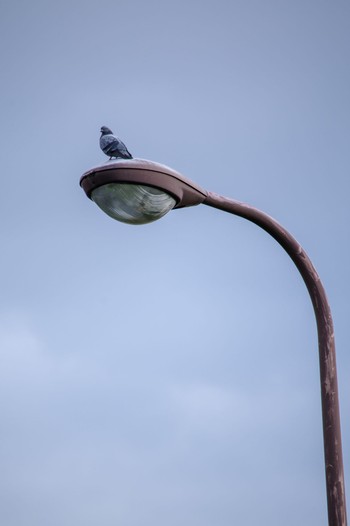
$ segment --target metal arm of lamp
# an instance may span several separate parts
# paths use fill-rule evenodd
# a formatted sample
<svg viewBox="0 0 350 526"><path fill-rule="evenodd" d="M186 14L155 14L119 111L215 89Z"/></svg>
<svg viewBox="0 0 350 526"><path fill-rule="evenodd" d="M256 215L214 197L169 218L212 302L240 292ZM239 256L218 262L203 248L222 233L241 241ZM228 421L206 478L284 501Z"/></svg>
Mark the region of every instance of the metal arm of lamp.
<svg viewBox="0 0 350 526"><path fill-rule="evenodd" d="M334 333L331 311L324 288L316 271L304 250L288 231L272 218L263 212L249 205L204 190L172 169L154 162L136 159L131 160L116 160L96 167L83 174L80 184L89 198L95 201L108 215L125 222L135 224L148 223L161 217L171 209L196 205L201 203L244 218L258 225L272 236L287 252L297 267L307 287L313 306L316 318L318 335L322 408L324 447L329 526L343 526L347 525L338 393ZM136 187L143 192L135 197ZM121 206L124 213L118 212ZM127 204L120 202L128 200ZM136 210L134 215L132 207Z"/></svg>

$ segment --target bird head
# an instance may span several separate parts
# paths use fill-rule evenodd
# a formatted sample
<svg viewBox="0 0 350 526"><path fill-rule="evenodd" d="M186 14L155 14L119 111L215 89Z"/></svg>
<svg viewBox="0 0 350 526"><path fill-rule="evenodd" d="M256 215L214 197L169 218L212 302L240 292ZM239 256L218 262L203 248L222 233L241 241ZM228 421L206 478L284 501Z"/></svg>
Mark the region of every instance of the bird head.
<svg viewBox="0 0 350 526"><path fill-rule="evenodd" d="M112 130L105 126L102 126L100 130L102 134L102 135L111 134L113 133Z"/></svg>

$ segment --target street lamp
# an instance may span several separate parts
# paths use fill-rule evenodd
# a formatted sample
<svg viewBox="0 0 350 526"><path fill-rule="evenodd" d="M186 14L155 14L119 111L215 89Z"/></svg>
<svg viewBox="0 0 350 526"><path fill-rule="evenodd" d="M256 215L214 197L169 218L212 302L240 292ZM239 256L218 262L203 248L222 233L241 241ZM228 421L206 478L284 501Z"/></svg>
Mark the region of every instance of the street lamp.
<svg viewBox="0 0 350 526"><path fill-rule="evenodd" d="M110 216L120 221L131 224L145 224L160 218L172 209L204 204L247 219L264 229L285 249L297 267L308 289L316 317L318 335L325 465L329 526L343 526L347 525L338 393L333 322L325 291L319 277L308 256L293 236L276 221L265 213L247 204L206 191L171 168L154 162L138 159L125 160L118 159L95 167L83 174L79 183L88 197Z"/></svg>

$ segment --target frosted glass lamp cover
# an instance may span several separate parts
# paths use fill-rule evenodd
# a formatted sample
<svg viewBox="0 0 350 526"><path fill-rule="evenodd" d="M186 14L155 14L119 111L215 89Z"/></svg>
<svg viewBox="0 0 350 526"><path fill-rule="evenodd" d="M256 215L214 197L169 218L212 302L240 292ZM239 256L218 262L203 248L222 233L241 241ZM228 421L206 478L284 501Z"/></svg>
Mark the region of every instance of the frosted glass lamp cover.
<svg viewBox="0 0 350 526"><path fill-rule="evenodd" d="M115 219L125 223L138 225L152 222L162 217L176 205L175 199L165 192L157 188L145 185L122 183L108 183L94 189L91 194L91 198L106 214Z"/></svg>

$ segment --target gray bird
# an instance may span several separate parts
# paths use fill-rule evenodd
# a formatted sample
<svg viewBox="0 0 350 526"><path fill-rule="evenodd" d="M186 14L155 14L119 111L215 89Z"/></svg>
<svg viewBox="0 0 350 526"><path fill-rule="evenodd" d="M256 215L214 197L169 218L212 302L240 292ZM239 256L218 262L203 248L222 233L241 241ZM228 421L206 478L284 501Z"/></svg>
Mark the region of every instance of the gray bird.
<svg viewBox="0 0 350 526"><path fill-rule="evenodd" d="M105 154L110 157L110 161L113 157L117 158L132 159L132 156L128 150L125 145L120 139L113 135L113 133L106 125L101 127L100 147Z"/></svg>

